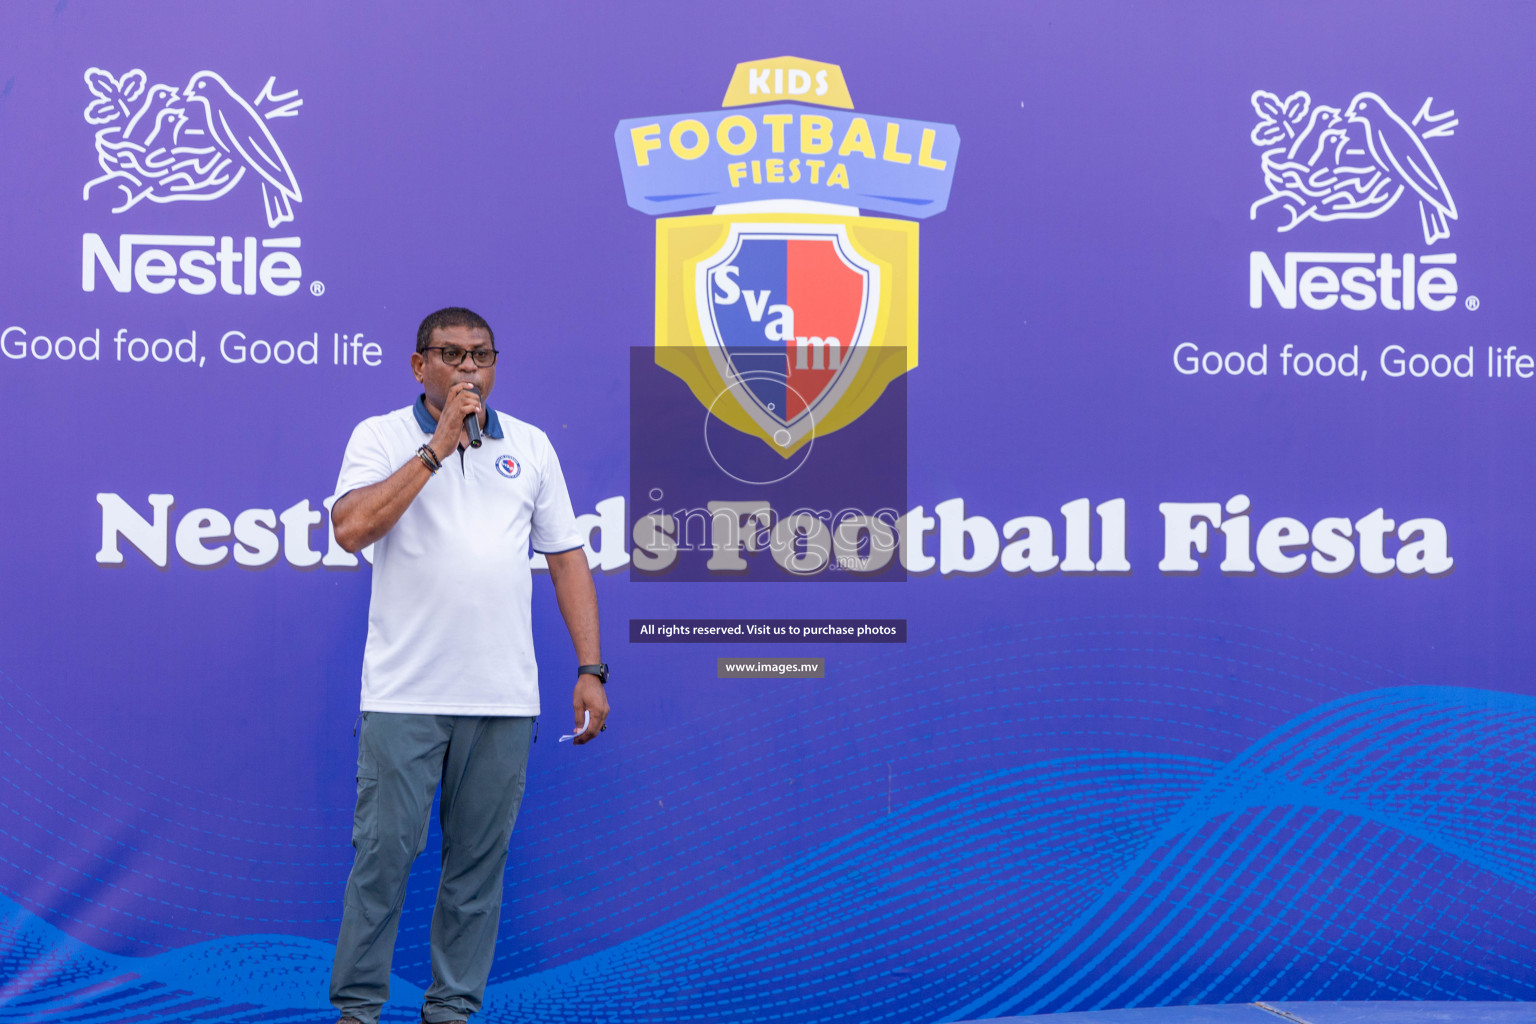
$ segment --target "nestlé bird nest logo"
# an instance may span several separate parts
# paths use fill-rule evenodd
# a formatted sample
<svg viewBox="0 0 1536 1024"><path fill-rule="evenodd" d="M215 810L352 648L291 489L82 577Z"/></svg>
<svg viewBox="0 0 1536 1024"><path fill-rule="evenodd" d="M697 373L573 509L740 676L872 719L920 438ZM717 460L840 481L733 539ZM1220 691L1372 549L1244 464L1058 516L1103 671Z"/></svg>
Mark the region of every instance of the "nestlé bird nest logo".
<svg viewBox="0 0 1536 1024"><path fill-rule="evenodd" d="M298 181L267 121L296 115L303 102L296 90L276 94L272 77L250 102L214 71L196 71L184 86L149 84L145 71L133 68L119 76L93 66L83 76L92 98L83 111L86 123L97 126L95 148L102 174L85 183L83 198L88 200L95 189L115 186L123 196L112 212L121 214L140 203L207 202L226 196L250 176L259 186L268 228L295 220L293 204L303 201Z"/></svg>

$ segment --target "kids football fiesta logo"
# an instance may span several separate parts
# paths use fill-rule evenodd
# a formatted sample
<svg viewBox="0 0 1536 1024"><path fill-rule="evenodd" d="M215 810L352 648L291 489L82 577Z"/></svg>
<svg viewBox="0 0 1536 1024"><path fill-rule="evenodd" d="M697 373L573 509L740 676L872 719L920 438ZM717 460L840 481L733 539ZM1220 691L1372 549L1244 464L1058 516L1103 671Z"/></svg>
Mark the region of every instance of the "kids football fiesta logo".
<svg viewBox="0 0 1536 1024"><path fill-rule="evenodd" d="M952 125L857 114L839 66L790 57L738 64L720 111L623 120L614 133L628 202L643 213L665 214L713 207L713 213L657 219L656 363L686 382L701 404L720 420L763 441L786 459L811 440L853 422L874 404L888 384L917 363L918 226L914 221L861 216L861 209L923 219L945 210L960 141Z"/></svg>

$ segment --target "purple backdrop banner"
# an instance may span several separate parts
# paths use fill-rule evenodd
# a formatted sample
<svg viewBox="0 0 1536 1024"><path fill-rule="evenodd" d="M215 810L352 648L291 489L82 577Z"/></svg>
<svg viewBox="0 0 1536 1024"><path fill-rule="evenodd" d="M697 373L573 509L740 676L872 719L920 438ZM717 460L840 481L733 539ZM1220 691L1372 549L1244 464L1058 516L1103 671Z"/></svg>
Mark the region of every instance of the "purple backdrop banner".
<svg viewBox="0 0 1536 1024"><path fill-rule="evenodd" d="M493 406L546 429L560 455L597 575L614 718L599 744L560 746L573 655L546 579L536 577L534 614L546 716L512 850L487 1021L954 1021L1048 1011L1266 999L1536 999L1536 684L1532 317L1528 111L1536 14L1528 4L916 3L583 5L56 2L0 11L0 388L15 424L0 498L0 1020L327 1020L326 985L349 859L356 715L370 568L330 539L328 504L350 428L416 398L406 361L425 313L455 303L487 316L502 352ZM414 1021L428 969L436 832L410 883L387 1020ZM676 621L904 624L904 642L663 638L630 629ZM824 658L823 678L717 677L718 659Z"/></svg>

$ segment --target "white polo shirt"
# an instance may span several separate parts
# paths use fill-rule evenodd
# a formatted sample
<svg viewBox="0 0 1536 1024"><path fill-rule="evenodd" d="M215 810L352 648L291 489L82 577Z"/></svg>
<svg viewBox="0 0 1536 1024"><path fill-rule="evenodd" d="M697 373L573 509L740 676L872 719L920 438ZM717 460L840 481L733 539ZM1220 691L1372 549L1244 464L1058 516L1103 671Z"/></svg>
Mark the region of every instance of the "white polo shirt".
<svg viewBox="0 0 1536 1024"><path fill-rule="evenodd" d="M583 546L558 460L545 432L512 417L489 410L483 447L449 455L391 530L373 546L373 578L362 677L361 710L426 714L537 716L540 706L530 620L531 582L528 547L549 555ZM420 397L415 405L362 421L348 443L335 495L383 481L412 459L437 427Z"/></svg>

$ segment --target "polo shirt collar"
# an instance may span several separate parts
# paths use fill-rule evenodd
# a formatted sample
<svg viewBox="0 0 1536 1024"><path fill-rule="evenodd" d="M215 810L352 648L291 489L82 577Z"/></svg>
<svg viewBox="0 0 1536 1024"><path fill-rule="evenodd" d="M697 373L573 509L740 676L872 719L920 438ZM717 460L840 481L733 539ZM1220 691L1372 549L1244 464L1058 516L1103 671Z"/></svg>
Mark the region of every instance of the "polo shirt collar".
<svg viewBox="0 0 1536 1024"><path fill-rule="evenodd" d="M421 430L429 435L435 432L438 423L431 415L426 406L424 394L418 396L413 408L415 418ZM503 438L503 433L495 410L487 408L487 422L483 432L485 436L499 440Z"/></svg>

